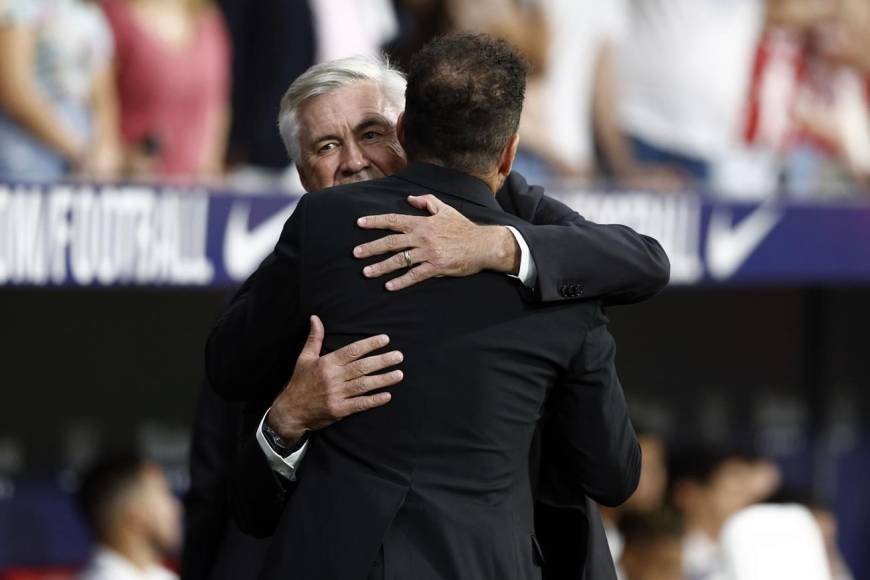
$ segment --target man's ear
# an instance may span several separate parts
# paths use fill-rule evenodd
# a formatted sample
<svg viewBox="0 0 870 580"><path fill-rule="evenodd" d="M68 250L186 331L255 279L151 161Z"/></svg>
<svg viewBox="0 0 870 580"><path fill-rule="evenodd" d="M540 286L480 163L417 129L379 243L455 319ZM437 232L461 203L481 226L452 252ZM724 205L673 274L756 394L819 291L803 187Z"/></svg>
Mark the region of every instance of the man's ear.
<svg viewBox="0 0 870 580"><path fill-rule="evenodd" d="M304 190L307 192L313 191L311 185L308 175L304 168L299 162L295 164L299 178Z"/></svg>
<svg viewBox="0 0 870 580"><path fill-rule="evenodd" d="M405 146L405 131L404 112L400 113L396 123L396 130L397 140L404 150Z"/></svg>
<svg viewBox="0 0 870 580"><path fill-rule="evenodd" d="M500 175L507 177L511 172L513 163L517 153L519 140L519 135L515 132L509 140L502 153L499 164L498 171Z"/></svg>

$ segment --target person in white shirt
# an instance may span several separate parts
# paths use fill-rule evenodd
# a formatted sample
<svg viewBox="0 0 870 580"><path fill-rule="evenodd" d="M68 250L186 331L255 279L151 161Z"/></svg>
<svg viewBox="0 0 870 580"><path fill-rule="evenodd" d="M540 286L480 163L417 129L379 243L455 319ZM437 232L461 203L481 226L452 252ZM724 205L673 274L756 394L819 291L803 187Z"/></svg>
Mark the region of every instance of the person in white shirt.
<svg viewBox="0 0 870 580"><path fill-rule="evenodd" d="M82 512L97 544L93 557L86 568L79 576L79 580L175 580L178 576L162 565L162 561L179 550L181 537L181 506L171 491L165 475L158 465L135 455L120 455L105 458L97 462L83 477L77 498Z"/></svg>
<svg viewBox="0 0 870 580"><path fill-rule="evenodd" d="M729 155L739 141L743 110L749 85L755 48L765 23L766 0L631 0L630 4L627 41L621 53L621 82L623 98L620 103L622 127L633 139L635 155L642 161L677 163L699 182L708 183L718 162Z"/></svg>
<svg viewBox="0 0 870 580"><path fill-rule="evenodd" d="M682 515L685 526L685 536L683 542L683 560L686 580L719 580L725 572L723 556L720 546L720 536L726 521L737 512L770 496L779 487L780 475L774 464L766 460L749 457L733 452L713 448L699 447L677 452L669 462L671 502Z"/></svg>

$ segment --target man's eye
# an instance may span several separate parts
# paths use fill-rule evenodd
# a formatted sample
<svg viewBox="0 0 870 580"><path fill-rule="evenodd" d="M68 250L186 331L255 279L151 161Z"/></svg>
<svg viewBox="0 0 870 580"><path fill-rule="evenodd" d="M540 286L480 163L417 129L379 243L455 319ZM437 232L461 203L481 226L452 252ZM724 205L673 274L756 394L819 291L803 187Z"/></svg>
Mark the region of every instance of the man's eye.
<svg viewBox="0 0 870 580"><path fill-rule="evenodd" d="M380 134L374 131L367 131L362 135L363 139L368 140L376 139L376 138L380 136Z"/></svg>
<svg viewBox="0 0 870 580"><path fill-rule="evenodd" d="M319 152L323 153L328 152L332 150L337 147L337 143L325 143L319 150Z"/></svg>

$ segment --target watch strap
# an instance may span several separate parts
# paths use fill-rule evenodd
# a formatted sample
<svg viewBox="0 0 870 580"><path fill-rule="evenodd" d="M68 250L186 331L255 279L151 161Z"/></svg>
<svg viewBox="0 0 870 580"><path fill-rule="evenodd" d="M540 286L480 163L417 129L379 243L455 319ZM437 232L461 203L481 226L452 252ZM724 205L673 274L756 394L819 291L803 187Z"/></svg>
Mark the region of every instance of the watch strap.
<svg viewBox="0 0 870 580"><path fill-rule="evenodd" d="M308 440L309 436L307 430L297 442L289 443L282 437L264 421L262 425L262 432L271 449L280 456L285 459L302 448Z"/></svg>

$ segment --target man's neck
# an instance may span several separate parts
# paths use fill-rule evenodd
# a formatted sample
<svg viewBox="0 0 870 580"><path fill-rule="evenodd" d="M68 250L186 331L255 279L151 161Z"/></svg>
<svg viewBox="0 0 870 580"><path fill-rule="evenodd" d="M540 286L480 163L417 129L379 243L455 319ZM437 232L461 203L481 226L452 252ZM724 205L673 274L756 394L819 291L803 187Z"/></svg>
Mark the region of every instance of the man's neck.
<svg viewBox="0 0 870 580"><path fill-rule="evenodd" d="M717 518L711 516L699 514L690 514L685 517L685 526L687 531L701 531L710 540L714 542L718 541L722 526L722 522Z"/></svg>
<svg viewBox="0 0 870 580"><path fill-rule="evenodd" d="M426 163L443 167L464 173L483 182L488 186L494 198L505 182L505 177L500 174L497 169L493 169L491 173L486 174L482 174L475 172L471 172L461 168L449 167L439 160L435 159L421 158L408 159L410 161Z"/></svg>
<svg viewBox="0 0 870 580"><path fill-rule="evenodd" d="M123 557L136 567L143 571L160 563L160 556L154 548L152 544L146 540L129 533L120 532L108 540L104 542L106 546Z"/></svg>

